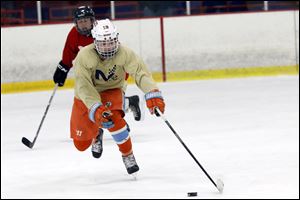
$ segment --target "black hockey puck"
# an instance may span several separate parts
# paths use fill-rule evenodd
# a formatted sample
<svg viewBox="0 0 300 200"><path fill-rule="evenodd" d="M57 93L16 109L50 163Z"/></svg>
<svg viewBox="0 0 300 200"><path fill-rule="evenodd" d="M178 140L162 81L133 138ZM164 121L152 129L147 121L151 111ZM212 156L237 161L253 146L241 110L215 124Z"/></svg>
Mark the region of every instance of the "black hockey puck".
<svg viewBox="0 0 300 200"><path fill-rule="evenodd" d="M189 192L187 193L188 197L192 197L197 196L197 192Z"/></svg>

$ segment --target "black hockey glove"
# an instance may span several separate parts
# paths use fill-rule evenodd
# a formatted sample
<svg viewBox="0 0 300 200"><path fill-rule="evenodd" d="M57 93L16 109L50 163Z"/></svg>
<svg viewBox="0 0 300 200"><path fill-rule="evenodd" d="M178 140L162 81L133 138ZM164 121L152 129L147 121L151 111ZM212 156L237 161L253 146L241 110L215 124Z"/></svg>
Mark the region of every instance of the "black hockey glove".
<svg viewBox="0 0 300 200"><path fill-rule="evenodd" d="M61 60L57 66L56 70L54 74L53 79L56 84L57 82L59 87L63 86L67 77L67 75L70 69L69 67L62 63L62 62Z"/></svg>

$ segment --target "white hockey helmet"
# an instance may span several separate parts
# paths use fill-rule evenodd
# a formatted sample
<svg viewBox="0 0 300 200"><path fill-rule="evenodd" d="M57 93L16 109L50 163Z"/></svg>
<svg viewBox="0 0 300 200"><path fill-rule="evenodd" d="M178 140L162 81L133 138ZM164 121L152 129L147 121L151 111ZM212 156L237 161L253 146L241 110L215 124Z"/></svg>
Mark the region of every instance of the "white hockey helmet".
<svg viewBox="0 0 300 200"><path fill-rule="evenodd" d="M93 28L91 32L94 39L94 44L97 51L103 59L109 59L111 58L117 53L119 45L118 37L119 33L118 33L116 28L109 19L106 19L102 20L98 20L94 22Z"/></svg>

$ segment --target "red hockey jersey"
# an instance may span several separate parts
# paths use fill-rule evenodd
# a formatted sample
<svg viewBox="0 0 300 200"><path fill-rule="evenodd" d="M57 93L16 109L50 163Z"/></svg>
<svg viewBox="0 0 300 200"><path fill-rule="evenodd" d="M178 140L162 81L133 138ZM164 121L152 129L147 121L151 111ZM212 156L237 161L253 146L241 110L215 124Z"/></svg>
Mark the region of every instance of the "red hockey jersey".
<svg viewBox="0 0 300 200"><path fill-rule="evenodd" d="M86 36L82 35L77 31L75 25L70 31L67 37L63 52L62 59L63 64L64 64L70 68L73 66L72 61L74 60L78 53L81 48L90 44L93 43L93 38L90 36Z"/></svg>

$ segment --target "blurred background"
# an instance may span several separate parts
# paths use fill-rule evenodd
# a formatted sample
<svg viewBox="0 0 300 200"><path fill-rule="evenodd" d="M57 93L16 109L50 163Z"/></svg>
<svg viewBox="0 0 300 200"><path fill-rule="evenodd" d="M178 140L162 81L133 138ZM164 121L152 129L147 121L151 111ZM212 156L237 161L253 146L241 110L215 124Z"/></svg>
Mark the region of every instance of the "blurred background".
<svg viewBox="0 0 300 200"><path fill-rule="evenodd" d="M299 9L299 1L1 1L1 26L35 24L43 24L63 22L70 22L73 18L73 12L76 7L83 5L88 5L92 7L96 14L96 18L126 19L131 18L141 18L146 17L169 16L192 15L198 15L212 13L250 12L255 11L268 11L294 9Z"/></svg>
<svg viewBox="0 0 300 200"><path fill-rule="evenodd" d="M73 16L74 10L80 6L90 6L94 11L97 19L111 18L116 26L120 34L120 42L129 47L142 58L152 73L155 80L159 82L189 80L244 77L254 76L299 75L299 1L1 1L1 93L19 92L36 90L53 89L52 77L58 63L61 59L64 46L68 34L74 25ZM73 77L73 70L70 71L64 88L72 88L74 84ZM133 79L129 79L129 83L133 83Z"/></svg>

